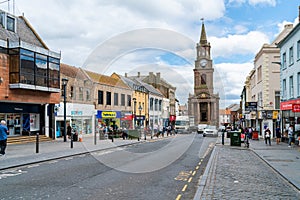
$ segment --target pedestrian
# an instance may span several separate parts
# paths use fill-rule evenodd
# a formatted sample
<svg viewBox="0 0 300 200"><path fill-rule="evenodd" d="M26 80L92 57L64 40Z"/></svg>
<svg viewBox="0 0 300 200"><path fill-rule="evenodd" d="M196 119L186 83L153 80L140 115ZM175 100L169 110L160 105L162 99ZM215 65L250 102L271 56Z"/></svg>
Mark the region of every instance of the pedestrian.
<svg viewBox="0 0 300 200"><path fill-rule="evenodd" d="M67 125L67 133L69 140L71 138L72 130L72 129L69 123Z"/></svg>
<svg viewBox="0 0 300 200"><path fill-rule="evenodd" d="M277 146L280 142L281 138L281 133L280 128L278 125L275 131L276 131L276 140Z"/></svg>
<svg viewBox="0 0 300 200"><path fill-rule="evenodd" d="M4 156L5 154L5 152L7 144L7 139L8 129L6 125L6 121L4 120L3 119L0 123L0 156Z"/></svg>
<svg viewBox="0 0 300 200"><path fill-rule="evenodd" d="M291 146L291 144L293 140L293 127L291 126L289 126L288 131L288 139L289 137L288 144L290 148Z"/></svg>
<svg viewBox="0 0 300 200"><path fill-rule="evenodd" d="M265 131L265 142L266 146L268 143L271 147L271 132L269 128L267 127Z"/></svg>

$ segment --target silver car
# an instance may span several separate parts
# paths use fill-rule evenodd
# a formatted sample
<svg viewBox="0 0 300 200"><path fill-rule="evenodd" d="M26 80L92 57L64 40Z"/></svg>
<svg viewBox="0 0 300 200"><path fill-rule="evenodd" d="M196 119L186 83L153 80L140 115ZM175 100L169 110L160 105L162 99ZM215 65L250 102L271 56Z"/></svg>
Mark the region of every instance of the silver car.
<svg viewBox="0 0 300 200"><path fill-rule="evenodd" d="M217 137L218 135L218 131L216 126L213 126L209 125L204 129L203 136L204 137L208 136Z"/></svg>

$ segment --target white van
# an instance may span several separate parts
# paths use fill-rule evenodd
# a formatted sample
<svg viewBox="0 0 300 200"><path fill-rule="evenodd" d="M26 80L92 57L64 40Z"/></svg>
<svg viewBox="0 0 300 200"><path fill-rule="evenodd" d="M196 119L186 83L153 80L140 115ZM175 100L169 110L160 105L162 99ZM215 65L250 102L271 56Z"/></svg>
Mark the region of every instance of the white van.
<svg viewBox="0 0 300 200"><path fill-rule="evenodd" d="M198 124L197 133L199 134L203 134L204 130L207 126L207 124Z"/></svg>

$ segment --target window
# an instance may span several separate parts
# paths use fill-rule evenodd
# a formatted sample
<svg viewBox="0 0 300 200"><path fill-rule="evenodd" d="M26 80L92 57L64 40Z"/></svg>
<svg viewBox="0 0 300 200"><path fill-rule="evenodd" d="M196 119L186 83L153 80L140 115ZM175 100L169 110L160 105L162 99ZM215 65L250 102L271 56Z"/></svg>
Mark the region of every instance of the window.
<svg viewBox="0 0 300 200"><path fill-rule="evenodd" d="M103 105L103 91L98 90L98 104Z"/></svg>
<svg viewBox="0 0 300 200"><path fill-rule="evenodd" d="M60 89L60 59L55 58L51 57L25 49L10 49L9 52L10 58L9 62L10 74L9 83L19 83L31 85L35 85L45 87L55 88Z"/></svg>
<svg viewBox="0 0 300 200"><path fill-rule="evenodd" d="M293 80L293 76L290 76L289 79L289 97L292 98L294 97Z"/></svg>
<svg viewBox="0 0 300 200"><path fill-rule="evenodd" d="M36 85L43 86L47 87L48 85L48 67L47 56L40 54L36 53L35 65L36 79Z"/></svg>
<svg viewBox="0 0 300 200"><path fill-rule="evenodd" d="M125 106L125 94L121 94L121 106Z"/></svg>
<svg viewBox="0 0 300 200"><path fill-rule="evenodd" d="M76 98L75 99L76 95L76 87L75 89L72 85L70 88L70 95L71 99L75 100Z"/></svg>
<svg viewBox="0 0 300 200"><path fill-rule="evenodd" d="M258 80L256 81L260 82L262 79L262 66L259 66L257 70L257 78Z"/></svg>
<svg viewBox="0 0 300 200"><path fill-rule="evenodd" d="M202 85L206 84L206 74L202 74L201 77L201 83Z"/></svg>
<svg viewBox="0 0 300 200"><path fill-rule="evenodd" d="M131 107L132 103L131 105L131 95L127 95L127 106Z"/></svg>
<svg viewBox="0 0 300 200"><path fill-rule="evenodd" d="M117 106L118 106L119 102L118 104L118 93L114 93L114 105Z"/></svg>
<svg viewBox="0 0 300 200"><path fill-rule="evenodd" d="M258 106L262 108L263 107L263 103L262 92L259 92L258 95Z"/></svg>
<svg viewBox="0 0 300 200"><path fill-rule="evenodd" d="M287 95L286 92L286 79L283 79L282 86L282 99L285 99Z"/></svg>
<svg viewBox="0 0 300 200"><path fill-rule="evenodd" d="M299 98L300 94L300 71L297 75L297 95Z"/></svg>
<svg viewBox="0 0 300 200"><path fill-rule="evenodd" d="M299 60L300 58L300 40L298 41L297 42L297 60Z"/></svg>
<svg viewBox="0 0 300 200"><path fill-rule="evenodd" d="M287 65L286 60L286 53L283 53L282 56L282 68L285 69L286 69Z"/></svg>
<svg viewBox="0 0 300 200"><path fill-rule="evenodd" d="M294 62L293 49L293 47L290 47L289 52L289 65L292 65Z"/></svg>
<svg viewBox="0 0 300 200"><path fill-rule="evenodd" d="M159 111L162 111L162 100L159 100Z"/></svg>
<svg viewBox="0 0 300 200"><path fill-rule="evenodd" d="M155 99L155 111L159 110L158 109L158 99Z"/></svg>
<svg viewBox="0 0 300 200"><path fill-rule="evenodd" d="M7 16L7 30L14 32L15 32L15 19L13 17Z"/></svg>
<svg viewBox="0 0 300 200"><path fill-rule="evenodd" d="M90 89L86 89L86 100L89 101L91 100L90 91Z"/></svg>
<svg viewBox="0 0 300 200"><path fill-rule="evenodd" d="M150 110L153 110L153 98L150 98Z"/></svg>
<svg viewBox="0 0 300 200"><path fill-rule="evenodd" d="M83 87L79 87L79 93L78 98L79 100L83 100Z"/></svg>
<svg viewBox="0 0 300 200"><path fill-rule="evenodd" d="M111 92L106 92L106 105L111 105Z"/></svg>
<svg viewBox="0 0 300 200"><path fill-rule="evenodd" d="M275 91L275 109L280 109L280 91Z"/></svg>

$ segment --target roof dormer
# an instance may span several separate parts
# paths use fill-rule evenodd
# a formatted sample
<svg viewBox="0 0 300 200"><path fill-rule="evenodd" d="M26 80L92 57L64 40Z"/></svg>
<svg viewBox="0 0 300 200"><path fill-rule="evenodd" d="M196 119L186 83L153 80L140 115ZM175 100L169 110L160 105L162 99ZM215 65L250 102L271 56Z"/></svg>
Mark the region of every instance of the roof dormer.
<svg viewBox="0 0 300 200"><path fill-rule="evenodd" d="M9 14L4 11L0 10L0 26L1 24L3 28L9 31L16 32L16 24L17 20L16 19L13 15Z"/></svg>

